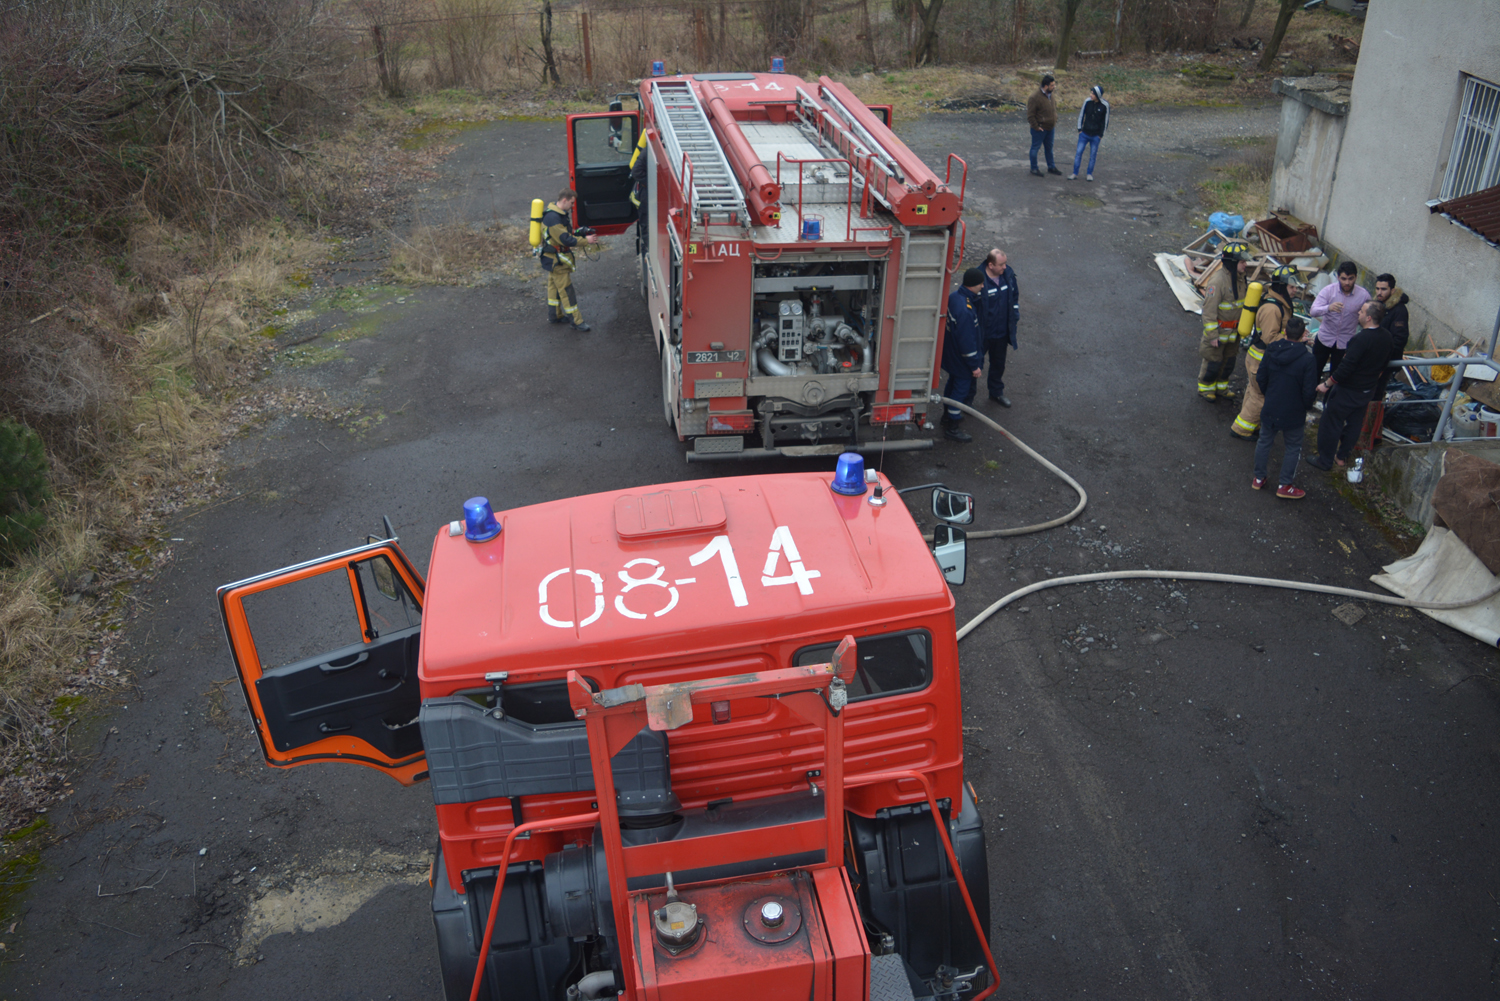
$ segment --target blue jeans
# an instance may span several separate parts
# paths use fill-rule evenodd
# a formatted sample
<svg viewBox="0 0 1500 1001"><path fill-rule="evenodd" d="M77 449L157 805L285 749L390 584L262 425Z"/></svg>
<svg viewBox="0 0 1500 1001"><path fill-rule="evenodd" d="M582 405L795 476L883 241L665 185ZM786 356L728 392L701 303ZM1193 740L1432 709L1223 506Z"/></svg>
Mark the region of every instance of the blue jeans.
<svg viewBox="0 0 1500 1001"><path fill-rule="evenodd" d="M1285 451L1278 486L1288 486L1292 484L1300 456L1305 430L1304 424L1281 430ZM1255 453L1255 478L1266 479L1271 448L1277 432L1263 422L1261 425Z"/></svg>
<svg viewBox="0 0 1500 1001"><path fill-rule="evenodd" d="M967 405L972 403L977 391L977 379L968 371L958 372L948 371L948 380L943 393L946 398L958 401ZM944 422L951 425L960 423L964 417L963 412L945 404Z"/></svg>
<svg viewBox="0 0 1500 1001"><path fill-rule="evenodd" d="M1055 169L1054 154L1053 148L1055 129L1041 130L1031 129L1030 163L1032 172L1038 170L1037 150L1044 146L1046 163L1049 169Z"/></svg>
<svg viewBox="0 0 1500 1001"><path fill-rule="evenodd" d="M1094 171L1099 146L1102 136L1090 136L1080 131L1078 135L1078 144L1072 171L1074 175L1078 174L1084 150L1086 146L1090 151L1087 174L1091 176Z"/></svg>

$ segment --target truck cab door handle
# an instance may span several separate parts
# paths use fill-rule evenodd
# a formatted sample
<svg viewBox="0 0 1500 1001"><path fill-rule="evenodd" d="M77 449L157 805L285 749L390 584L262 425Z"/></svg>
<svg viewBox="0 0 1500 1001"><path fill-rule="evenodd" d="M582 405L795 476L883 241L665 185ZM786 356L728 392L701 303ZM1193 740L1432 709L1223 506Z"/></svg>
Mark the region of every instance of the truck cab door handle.
<svg viewBox="0 0 1500 1001"><path fill-rule="evenodd" d="M352 725L332 727L325 722L319 724L319 732L330 734L342 732L352 729Z"/></svg>
<svg viewBox="0 0 1500 1001"><path fill-rule="evenodd" d="M369 651L362 651L353 655L345 662L328 661L319 665L320 672L332 673L348 669L366 661L369 657Z"/></svg>

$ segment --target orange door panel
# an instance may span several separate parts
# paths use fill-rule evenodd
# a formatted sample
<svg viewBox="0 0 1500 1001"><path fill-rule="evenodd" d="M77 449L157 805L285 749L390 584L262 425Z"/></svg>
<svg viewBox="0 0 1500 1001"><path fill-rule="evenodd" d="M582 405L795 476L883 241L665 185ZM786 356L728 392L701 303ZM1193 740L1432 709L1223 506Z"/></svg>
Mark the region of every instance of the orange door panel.
<svg viewBox="0 0 1500 1001"><path fill-rule="evenodd" d="M230 649L268 766L291 767L317 761L348 761L380 769L406 785L425 777L426 765L417 719L420 697L417 670L424 582L394 540L388 540L227 585L217 591Z"/></svg>

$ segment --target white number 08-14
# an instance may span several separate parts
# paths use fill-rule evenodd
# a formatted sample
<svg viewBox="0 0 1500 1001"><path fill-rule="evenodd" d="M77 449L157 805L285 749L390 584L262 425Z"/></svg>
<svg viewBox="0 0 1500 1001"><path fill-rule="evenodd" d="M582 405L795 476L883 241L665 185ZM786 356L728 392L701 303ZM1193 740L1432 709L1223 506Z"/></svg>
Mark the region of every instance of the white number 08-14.
<svg viewBox="0 0 1500 1001"><path fill-rule="evenodd" d="M622 585L613 602L615 610L626 618L641 620L666 615L679 604L679 587L698 582L696 577L664 579L666 568L659 560L642 557L629 561L616 574ZM821 576L819 571L806 569L788 526L778 526L773 533L760 580L762 586L795 585L801 594L813 595L812 580ZM586 578L592 585L594 600L590 613L576 624L579 629L600 620L606 608L603 576L590 569L564 567L548 574L538 583L539 616L546 625L562 628L574 628L574 621L556 619L549 610L549 587L556 579L574 574ZM717 557L721 563L734 605L743 608L750 603L729 536L719 534L704 548L688 557L690 565L697 567ZM626 596L640 587L655 587L665 590L667 599L663 606L649 613L631 608ZM786 560L787 572L776 576L778 562ZM636 568L649 568L649 573L632 572Z"/></svg>

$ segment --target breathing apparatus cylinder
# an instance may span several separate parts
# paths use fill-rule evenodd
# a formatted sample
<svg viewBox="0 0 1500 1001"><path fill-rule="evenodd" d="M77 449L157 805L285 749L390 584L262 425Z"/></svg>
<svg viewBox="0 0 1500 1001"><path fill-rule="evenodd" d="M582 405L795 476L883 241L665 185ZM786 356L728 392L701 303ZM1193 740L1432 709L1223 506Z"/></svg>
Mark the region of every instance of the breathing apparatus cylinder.
<svg viewBox="0 0 1500 1001"><path fill-rule="evenodd" d="M1242 313L1238 325L1238 332L1241 337L1249 338L1254 328L1256 313L1264 292L1264 285L1259 282L1250 282L1243 301Z"/></svg>
<svg viewBox="0 0 1500 1001"><path fill-rule="evenodd" d="M531 203L531 215L529 231L529 243L532 248L542 248L545 236L545 231L543 225L543 215L545 211L545 206L542 199L533 199Z"/></svg>

